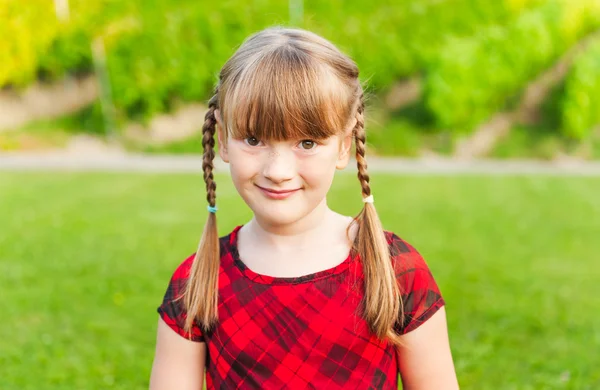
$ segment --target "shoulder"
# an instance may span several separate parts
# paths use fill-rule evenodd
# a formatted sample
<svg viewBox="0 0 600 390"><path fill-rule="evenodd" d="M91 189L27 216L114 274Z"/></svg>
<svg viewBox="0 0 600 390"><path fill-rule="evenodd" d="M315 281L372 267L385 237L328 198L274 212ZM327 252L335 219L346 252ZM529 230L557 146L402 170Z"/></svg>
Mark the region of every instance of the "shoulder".
<svg viewBox="0 0 600 390"><path fill-rule="evenodd" d="M183 260L176 268L173 274L172 279L174 280L187 279L189 276L193 262L195 257L195 253L192 253Z"/></svg>
<svg viewBox="0 0 600 390"><path fill-rule="evenodd" d="M177 267L173 273L172 280L184 280L188 278L196 257L196 251L185 258ZM219 238L219 249L221 257L221 262L223 259L223 257L229 255L234 248L231 245L229 238L231 234L227 235Z"/></svg>
<svg viewBox="0 0 600 390"><path fill-rule="evenodd" d="M177 265L172 275L172 282L180 281L184 281L189 278L190 273L196 256L196 252L189 255L181 262ZM233 240L239 229L237 226L232 232L219 238L221 263L223 262L223 258L230 255L235 250L235 246L233 244Z"/></svg>
<svg viewBox="0 0 600 390"><path fill-rule="evenodd" d="M419 252L410 244L393 233L385 231L386 237L389 245L391 258L396 277L401 291L404 319L401 324L397 324L396 331L400 334L404 334L417 328L426 321L445 304L438 286L426 262Z"/></svg>
<svg viewBox="0 0 600 390"><path fill-rule="evenodd" d="M417 270L420 270L429 272L429 268L421 254L415 247L393 232L389 231L384 231L390 252L392 262L396 271L396 276L398 277L407 272L413 272Z"/></svg>
<svg viewBox="0 0 600 390"><path fill-rule="evenodd" d="M196 251L186 257L183 261L178 264L172 272L170 278L163 300L162 310L166 312L173 318L182 311L182 308L179 301L183 295L193 267L196 256ZM228 255L229 241L230 233L226 236L220 237L220 248L221 254L220 267L223 263L223 257Z"/></svg>
<svg viewBox="0 0 600 390"><path fill-rule="evenodd" d="M424 294L429 299L438 299L441 295L438 285L426 261L416 248L409 243L392 232L386 232L386 237L388 240L392 265L394 269L395 275L401 289L402 294L407 295L414 298Z"/></svg>

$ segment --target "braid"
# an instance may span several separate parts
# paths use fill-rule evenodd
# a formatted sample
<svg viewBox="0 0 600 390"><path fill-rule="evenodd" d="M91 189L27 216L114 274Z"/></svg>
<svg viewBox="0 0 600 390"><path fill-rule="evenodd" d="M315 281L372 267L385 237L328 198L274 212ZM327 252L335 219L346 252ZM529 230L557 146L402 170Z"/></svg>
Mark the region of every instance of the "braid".
<svg viewBox="0 0 600 390"><path fill-rule="evenodd" d="M362 189L363 198L371 195L371 192L369 182L370 178L367 172L367 164L365 156L365 152L366 134L364 124L364 96L362 93L359 98L359 104L357 110L356 117L357 121L354 129L354 133L356 148L356 156L358 171L358 176Z"/></svg>
<svg viewBox="0 0 600 390"><path fill-rule="evenodd" d="M207 332L214 328L218 320L218 281L220 252L216 216L214 212L209 212L205 227L191 267L183 296L185 309L188 313L185 320L184 329L191 334L195 325L201 326L202 330ZM202 145L204 150L202 166L206 185L208 204L212 207L216 207L216 185L213 175L215 151L214 152L215 142L216 123L215 111L218 107L218 89L216 89L215 94L209 101L203 129Z"/></svg>
<svg viewBox="0 0 600 390"><path fill-rule="evenodd" d="M205 121L203 127L203 134L202 143L204 151L202 167L204 172L204 180L206 184L207 200L210 206L214 207L216 203L216 185L213 174L214 165L213 163L215 155L214 147L215 145L216 118L214 113L217 108L217 103L218 91L209 101L209 109L205 116Z"/></svg>
<svg viewBox="0 0 600 390"><path fill-rule="evenodd" d="M401 340L395 330L395 324L403 322L403 312L399 286L398 286L386 237L374 205L366 202L362 211L355 219L359 225L355 244L363 262L363 270L365 277L364 317L373 333L382 339L388 339L395 345L401 345ZM366 134L364 120L364 94L360 93L356 116L356 124L353 131L355 140L358 175L362 191L363 199L371 195L370 178L367 172L367 163L365 157Z"/></svg>

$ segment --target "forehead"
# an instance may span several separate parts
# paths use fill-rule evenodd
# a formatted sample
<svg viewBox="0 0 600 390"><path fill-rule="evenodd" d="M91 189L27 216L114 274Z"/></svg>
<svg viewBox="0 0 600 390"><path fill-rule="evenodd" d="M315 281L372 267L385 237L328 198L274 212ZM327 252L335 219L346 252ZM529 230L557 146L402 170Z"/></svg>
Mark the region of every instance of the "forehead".
<svg viewBox="0 0 600 390"><path fill-rule="evenodd" d="M310 56L300 53L286 56L283 61L266 60L257 62L248 68L240 69L236 78L232 76L223 82L223 95L220 100L222 111L222 119L228 135L238 139L253 136L260 139L279 141L305 139L318 139L323 140L344 132L344 128L351 115L351 110L356 99L351 88L326 66L315 62Z"/></svg>

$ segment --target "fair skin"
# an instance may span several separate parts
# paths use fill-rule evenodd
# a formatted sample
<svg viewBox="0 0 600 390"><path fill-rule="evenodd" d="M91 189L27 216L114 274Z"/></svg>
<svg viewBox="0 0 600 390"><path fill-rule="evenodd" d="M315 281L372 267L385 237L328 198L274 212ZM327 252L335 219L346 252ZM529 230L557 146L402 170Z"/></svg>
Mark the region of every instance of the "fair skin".
<svg viewBox="0 0 600 390"><path fill-rule="evenodd" d="M229 164L234 185L254 214L254 218L240 230L238 243L240 256L248 267L258 273L278 277L299 276L334 267L346 258L351 244L345 232L352 219L334 212L327 206L326 195L331 185L335 171L347 167L350 157L352 122L344 133L319 142L300 140L270 142L254 139L233 139L222 132L221 119L217 109L216 114L221 158ZM458 385L449 345L445 311L443 307L420 327L402 336L403 345L397 348L398 366L404 389L457 389ZM202 387L206 357L206 343L188 341L177 334L159 319L155 361L153 365L150 388L154 390L171 389L196 390ZM349 233L354 236L355 232L352 228Z"/></svg>
<svg viewBox="0 0 600 390"><path fill-rule="evenodd" d="M226 136L219 126L219 151L221 158L229 164L233 182L238 192L253 212L254 218L240 229L238 245L240 256L248 267L257 273L279 277L305 275L334 267L347 257L350 245L345 231L352 219L333 212L327 205L326 195L331 185L336 170L344 169L349 162L352 141L351 132L355 122L351 122L343 136L335 136L316 142L302 139L271 142L254 139L236 139ZM217 110L217 121L222 123ZM272 193L290 191L286 194Z"/></svg>

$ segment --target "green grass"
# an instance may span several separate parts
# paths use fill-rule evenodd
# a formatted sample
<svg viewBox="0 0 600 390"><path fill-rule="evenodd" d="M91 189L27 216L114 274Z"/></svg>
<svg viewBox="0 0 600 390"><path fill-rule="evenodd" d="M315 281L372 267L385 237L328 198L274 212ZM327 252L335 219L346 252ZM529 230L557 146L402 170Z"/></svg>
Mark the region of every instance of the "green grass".
<svg viewBox="0 0 600 390"><path fill-rule="evenodd" d="M50 389L147 389L155 341L156 307L160 302L172 271L185 257L194 251L206 213L200 175L148 174L0 173L0 314L0 376L3 390ZM598 291L600 240L600 179L567 177L403 176L373 175L373 188L384 224L417 247L426 258L446 298L451 342L459 379L463 389L600 389L600 336ZM219 227L222 235L251 216L226 177L218 176ZM329 200L333 208L345 213L356 213L361 205L359 187L353 175L338 176Z"/></svg>

